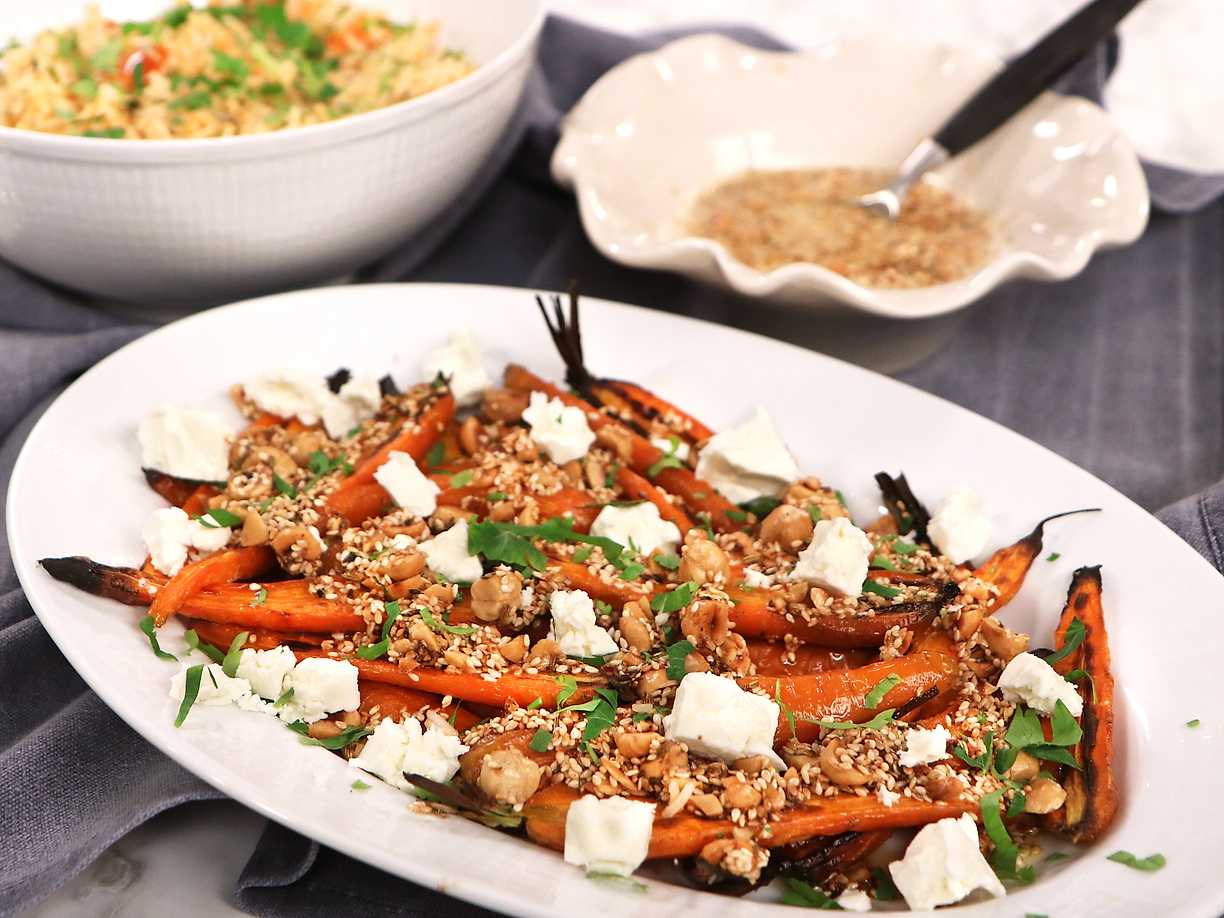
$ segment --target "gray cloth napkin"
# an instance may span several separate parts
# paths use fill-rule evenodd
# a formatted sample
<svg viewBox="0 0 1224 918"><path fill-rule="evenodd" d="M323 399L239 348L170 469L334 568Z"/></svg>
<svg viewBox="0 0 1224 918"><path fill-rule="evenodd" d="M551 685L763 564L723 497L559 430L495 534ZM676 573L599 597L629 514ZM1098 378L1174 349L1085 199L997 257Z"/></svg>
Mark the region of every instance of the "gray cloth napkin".
<svg viewBox="0 0 1224 918"><path fill-rule="evenodd" d="M1082 276L1059 285L1015 284L937 329L947 340L932 355L899 377L994 418L1081 464L1151 509L1173 503L1158 515L1219 568L1224 562L1224 331L1224 206L1217 202L1224 180L1148 167L1155 201L1178 216L1157 215L1143 240L1125 251L1098 256ZM466 281L561 289L577 277L588 294L649 305L751 329L819 348L838 323L799 317L667 275L628 271L605 260L589 247L570 200L547 176L560 117L601 73L624 57L669 41L675 32L635 37L606 33L554 18L544 27L538 68L499 156L447 217L360 276L368 280ZM121 722L82 684L33 617L5 550L0 570L0 916L24 910L71 877L129 829L179 802L217 797L218 793L164 757ZM63 385L112 350L148 330L89 309L81 299L0 264L0 383L9 396L0 407L0 477L5 483L29 427ZM487 914L478 909L371 869L271 823L234 888L234 902L249 912L269 916ZM1097 97L1111 61L1105 50L1068 78L1076 90ZM850 329L855 336L895 342L899 327L860 321ZM721 30L763 48L780 47L767 36L743 30ZM899 332L914 338L928 333L920 322Z"/></svg>

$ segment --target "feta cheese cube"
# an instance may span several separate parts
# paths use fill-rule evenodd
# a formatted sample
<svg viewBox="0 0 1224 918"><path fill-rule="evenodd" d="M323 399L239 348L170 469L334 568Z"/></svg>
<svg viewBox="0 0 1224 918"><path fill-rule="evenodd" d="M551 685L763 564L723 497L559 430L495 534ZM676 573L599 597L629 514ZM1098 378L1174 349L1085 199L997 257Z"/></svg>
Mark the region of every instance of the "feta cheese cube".
<svg viewBox="0 0 1224 918"><path fill-rule="evenodd" d="M774 582L773 576L764 573L753 567L744 567L744 584L749 587L754 588L770 588Z"/></svg>
<svg viewBox="0 0 1224 918"><path fill-rule="evenodd" d="M977 827L972 817L965 813L959 818L947 818L926 826L911 841L902 860L891 863L889 869L894 882L912 910L926 910L960 901L976 889L984 889L997 897L1005 896L1006 891L980 851Z"/></svg>
<svg viewBox="0 0 1224 918"><path fill-rule="evenodd" d="M360 706L357 669L351 662L320 657L305 659L298 663L289 674L285 688L293 688L294 693L290 701L278 709L279 717L289 722L300 720L310 723L323 719L328 713L355 710Z"/></svg>
<svg viewBox="0 0 1224 918"><path fill-rule="evenodd" d="M544 393L534 392L530 396L529 407L523 411L522 418L531 428L531 439L543 449L552 461L558 464L564 464L584 456L596 438L588 424L584 412L579 408L567 405L558 398L549 399Z"/></svg>
<svg viewBox="0 0 1224 918"><path fill-rule="evenodd" d="M450 389L458 405L468 407L479 403L482 391L489 387L491 380L484 366L481 353L469 331L463 330L451 335L447 344L440 346L427 354L423 363L423 374L428 379L433 379L440 373L449 379Z"/></svg>
<svg viewBox="0 0 1224 918"><path fill-rule="evenodd" d="M278 700L287 688L286 680L296 665L296 656L289 647L282 645L269 650L256 650L248 647L241 651L237 674L239 678L247 680L253 693L265 699L272 701Z"/></svg>
<svg viewBox="0 0 1224 918"><path fill-rule="evenodd" d="M871 900L864 890L856 888L849 888L836 898L836 902L843 910L857 912L867 912L872 910Z"/></svg>
<svg viewBox="0 0 1224 918"><path fill-rule="evenodd" d="M779 719L779 706L770 699L742 689L735 681L712 673L696 672L685 675L677 689L671 713L664 718L665 735L669 739L686 743L691 751L697 754L730 762L745 756L763 755L769 758L780 771L784 769L783 761L772 749Z"/></svg>
<svg viewBox="0 0 1224 918"><path fill-rule="evenodd" d="M861 594L863 582L866 578L870 559L874 549L867 535L851 523L848 518L840 517L832 520L821 520L816 523L810 544L800 552L796 565L786 579L812 581L822 588L847 596L855 597Z"/></svg>
<svg viewBox="0 0 1224 918"><path fill-rule="evenodd" d="M331 391L323 377L299 371L282 370L243 383L244 394L251 402L264 411L286 418L296 417L305 424L312 425L322 422L329 436L335 439L342 438L353 428L376 413L382 397L374 398L378 383L352 378L342 387L339 395Z"/></svg>
<svg viewBox="0 0 1224 918"><path fill-rule="evenodd" d="M213 663L204 666L194 705L217 706L239 703L251 696L251 687L247 679L226 676L221 664ZM169 695L173 700L181 702L185 695L187 668L183 668L171 678Z"/></svg>
<svg viewBox="0 0 1224 918"><path fill-rule="evenodd" d="M437 484L422 473L412 456L402 451L392 451L385 462L374 473L375 480L386 489L398 507L402 508L419 517L425 517L433 513L437 506L437 496L441 490Z"/></svg>
<svg viewBox="0 0 1224 918"><path fill-rule="evenodd" d="M606 873L628 877L645 859L648 852L656 805L620 797L599 798L588 794L573 802L567 811L564 846L564 860L594 873Z"/></svg>
<svg viewBox="0 0 1224 918"><path fill-rule="evenodd" d="M932 541L942 554L955 563L963 563L979 555L986 546L990 536L991 525L979 496L970 489L961 487L949 494L935 511L927 527L927 531Z"/></svg>
<svg viewBox="0 0 1224 918"><path fill-rule="evenodd" d="M550 596L550 608L552 616L549 637L557 642L568 657L587 657L616 653L619 649L618 644L607 631L596 624L596 615L591 597L582 590L556 590Z"/></svg>
<svg viewBox="0 0 1224 918"><path fill-rule="evenodd" d="M181 508L171 507L154 510L142 530L142 536L155 568L168 576L176 575L187 561L189 549L194 548L204 552L218 551L227 544L233 531L226 527L209 527L189 518Z"/></svg>
<svg viewBox="0 0 1224 918"><path fill-rule="evenodd" d="M1076 687L1060 675L1046 661L1031 653L1025 651L1013 658L1004 669L998 681L998 687L1007 701L1022 702L1032 708L1047 714L1054 713L1058 701L1062 701L1072 715L1076 717L1081 716L1083 709L1082 699Z"/></svg>
<svg viewBox="0 0 1224 918"><path fill-rule="evenodd" d="M228 457L230 432L218 415L208 411L186 408L164 407L149 414L139 426L138 435L142 455L141 466L176 477L200 481L226 481L229 475Z"/></svg>
<svg viewBox="0 0 1224 918"><path fill-rule="evenodd" d="M663 451L665 455L671 455L681 462L686 462L691 454L690 445L678 437L673 436L656 436L650 438L650 444Z"/></svg>
<svg viewBox="0 0 1224 918"><path fill-rule="evenodd" d="M405 771L439 782L447 782L460 770L459 756L469 750L453 731L434 725L423 731L420 723L415 717L406 717L401 724L387 718L380 722L359 755L350 760L350 765L361 769L400 789L409 789L413 786L404 776Z"/></svg>
<svg viewBox="0 0 1224 918"><path fill-rule="evenodd" d="M428 567L435 573L454 583L471 583L481 578L483 571L479 557L470 553L468 549L468 524L466 520L460 520L451 527L434 538L420 544L419 548L425 556Z"/></svg>
<svg viewBox="0 0 1224 918"><path fill-rule="evenodd" d="M948 757L947 745L953 737L943 725L938 725L932 729L912 728L906 732L906 749L899 754L899 764L904 767L912 768L918 765L929 764L940 761Z"/></svg>
<svg viewBox="0 0 1224 918"><path fill-rule="evenodd" d="M695 475L711 484L732 502L741 503L763 496L778 497L799 474L798 467L763 407L758 407L754 415L742 425L719 433L712 437L700 452Z"/></svg>
<svg viewBox="0 0 1224 918"><path fill-rule="evenodd" d="M610 504L603 507L589 528L592 535L608 538L624 546L632 548L642 555L647 556L659 549L671 551L680 543L681 533L674 523L662 519L658 508L648 500L628 506L617 506Z"/></svg>

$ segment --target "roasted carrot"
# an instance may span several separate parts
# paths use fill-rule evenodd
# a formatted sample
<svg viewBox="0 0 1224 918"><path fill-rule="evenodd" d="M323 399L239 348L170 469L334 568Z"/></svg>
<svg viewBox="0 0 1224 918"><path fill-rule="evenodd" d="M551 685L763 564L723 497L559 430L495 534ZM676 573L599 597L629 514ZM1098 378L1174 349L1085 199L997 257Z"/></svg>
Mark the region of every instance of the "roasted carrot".
<svg viewBox="0 0 1224 918"><path fill-rule="evenodd" d="M213 485L205 483L198 485L180 507L189 516L194 517L202 514L209 509L209 500L220 493Z"/></svg>
<svg viewBox="0 0 1224 918"><path fill-rule="evenodd" d="M673 523L679 528L682 535L688 532L694 525L693 521L683 509L667 499L666 492L657 487L644 477L626 466L620 466L616 473L616 481L628 499L650 501L658 508L661 518Z"/></svg>
<svg viewBox="0 0 1224 918"><path fill-rule="evenodd" d="M1090 510L1076 510L1053 515L1041 520L1029 534L1013 544L1000 549L975 570L976 576L996 586L1000 592L989 603L988 607L992 615L1012 600L1020 589L1032 564L1042 551L1044 527L1047 523L1068 515L1096 511Z"/></svg>
<svg viewBox="0 0 1224 918"><path fill-rule="evenodd" d="M563 685L550 676L523 674L504 674L494 681L485 680L481 674L455 673L429 668L405 670L390 661L350 658L363 678L461 699L490 706L501 707L511 700L525 707L538 699L545 708L554 708ZM581 677L575 677L580 685L570 700L576 704L590 697L592 693L584 682L596 682L602 685L602 680L585 680ZM321 651L299 651L299 658L328 655Z"/></svg>
<svg viewBox="0 0 1224 918"><path fill-rule="evenodd" d="M635 383L621 380L599 379L590 386L591 391L603 404L618 404L624 409L629 410L640 425L647 426L653 423L661 423L691 444L696 445L704 442L714 435L714 431L694 417L656 394Z"/></svg>
<svg viewBox="0 0 1224 918"><path fill-rule="evenodd" d="M223 550L187 564L158 590L150 606L149 614L153 616L155 624L160 627L173 614L183 607L186 600L208 587L259 576L275 569L277 564L275 554L269 546L257 546Z"/></svg>
<svg viewBox="0 0 1224 918"><path fill-rule="evenodd" d="M1116 815L1119 804L1119 794L1113 771L1114 719L1114 686L1103 606L1100 570L1098 566L1080 568L1074 573L1067 600L1056 633L1056 646L1063 646L1072 622L1078 619L1085 629L1084 639L1076 651L1054 664L1062 676L1079 668L1089 675L1077 684L1083 703L1083 713L1080 719L1083 736L1072 752L1082 769L1067 769L1062 780L1067 795L1060 827L1077 843L1088 843L1096 840L1107 831Z"/></svg>
<svg viewBox="0 0 1224 918"><path fill-rule="evenodd" d="M493 753L513 749L542 766L554 763L556 759L556 752L549 750L539 752L533 749L530 744L535 734L535 730L515 730L497 734L473 747L460 758L460 775L471 787L477 787L484 758Z"/></svg>
<svg viewBox="0 0 1224 918"><path fill-rule="evenodd" d="M475 713L464 708L458 703L442 706L439 696L421 691L366 679L359 679L359 685L361 702L359 711L368 718L376 708L379 715L398 721L425 708L436 711L453 720L453 724L458 731L466 731L482 719Z"/></svg>
<svg viewBox="0 0 1224 918"><path fill-rule="evenodd" d="M76 587L87 593L118 601L126 605L145 606L151 602L156 590L167 579L158 572L148 572L131 568L109 566L82 556L40 559L39 563L53 578Z"/></svg>
<svg viewBox="0 0 1224 918"><path fill-rule="evenodd" d="M186 599L180 608L181 614L218 623L225 623L280 632L303 632L320 633L351 632L365 629L366 622L349 604L340 600L330 600L311 594L307 580L292 580L263 585L266 591L262 603L257 593L249 589L247 584L225 584L206 589Z"/></svg>
<svg viewBox="0 0 1224 918"><path fill-rule="evenodd" d="M941 599L897 604L869 616L820 615L810 622L799 618L792 622L781 612L768 606L768 592L761 590L747 591L737 588L727 589L734 603L730 616L736 631L748 638L760 638L780 640L789 634L805 642L838 649L881 647L886 631L895 626L910 628L937 615L956 589L953 585Z"/></svg>
<svg viewBox="0 0 1224 918"><path fill-rule="evenodd" d="M750 658L756 667L757 674L764 676L786 676L807 675L837 669L855 668L866 665L877 658L876 651L865 649L841 650L811 645L802 645L789 652L783 642L761 641L748 641L748 649Z"/></svg>
<svg viewBox="0 0 1224 918"><path fill-rule="evenodd" d="M885 806L873 796L863 797L843 795L814 804L785 810L771 825L771 833L760 840L766 847L777 847L821 836L830 836L848 832L868 832L921 825L977 811L974 803L926 803L904 796L892 807ZM707 843L731 835L734 825L730 820L709 819L684 813L670 818L656 817L653 827L648 855L650 859L696 856ZM524 807L527 833L537 843L556 850L564 849L566 812L580 794L565 784L553 784L536 792Z"/></svg>
<svg viewBox="0 0 1224 918"><path fill-rule="evenodd" d="M185 628L194 629L201 641L225 651L238 634L244 631L249 635L245 646L260 650L267 650L283 645L289 646L318 647L325 634L309 632L285 632L220 622L189 618L179 616Z"/></svg>
<svg viewBox="0 0 1224 918"><path fill-rule="evenodd" d="M581 399L544 380L522 367L514 364L507 366L505 377L506 387L518 391L538 391L583 410L592 429L597 431L609 427L615 428L627 451L627 456L622 456L637 473L645 475L664 457L664 452L620 421L600 411ZM712 485L699 479L688 468L667 468L657 472L653 480L669 492L678 496L693 513L707 515L713 529L720 532L736 531L742 526L727 514L738 509L714 489Z"/></svg>
<svg viewBox="0 0 1224 918"><path fill-rule="evenodd" d="M812 721L822 720L862 722L868 720L880 709L895 708L934 688L942 695L954 687L958 664L954 656L929 650L922 650L896 659L877 662L855 669L835 670L800 676L754 676L738 680L744 688L761 688L772 698L779 699L784 707L779 719L776 741L780 743L790 739L792 730L787 711L795 718L794 733L801 740L807 741L819 737L820 727ZM865 707L865 696L885 678L894 675L901 680L885 694L877 710Z"/></svg>
<svg viewBox="0 0 1224 918"><path fill-rule="evenodd" d="M143 468L142 471L149 486L172 506L181 507L195 491L200 483L195 481L179 478L148 468Z"/></svg>
<svg viewBox="0 0 1224 918"><path fill-rule="evenodd" d="M584 565L573 561L549 560L546 576L550 579L563 583L566 588L582 590L594 599L606 602L619 609L627 602L650 596L651 586L641 581L623 581L612 575L609 581L603 580Z"/></svg>
<svg viewBox="0 0 1224 918"><path fill-rule="evenodd" d="M415 419L407 419L398 434L361 462L352 475L344 479L328 498L328 505L355 525L369 517L360 515L374 505L374 514L387 501L388 495L375 480L373 473L387 461L392 451L406 452L420 463L454 417L455 405L453 396L447 392L437 398ZM360 498L352 493L361 489Z"/></svg>

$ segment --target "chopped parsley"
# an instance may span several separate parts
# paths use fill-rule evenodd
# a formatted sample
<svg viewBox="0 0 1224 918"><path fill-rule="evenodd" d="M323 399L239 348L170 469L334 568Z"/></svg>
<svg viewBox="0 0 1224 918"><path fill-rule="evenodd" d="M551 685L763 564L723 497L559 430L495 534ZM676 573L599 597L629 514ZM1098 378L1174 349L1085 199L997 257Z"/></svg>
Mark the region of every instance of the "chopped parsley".
<svg viewBox="0 0 1224 918"><path fill-rule="evenodd" d="M618 575L619 579L626 581L631 581L636 580L645 572L645 568L641 563L635 562L631 562L624 565L621 569Z"/></svg>
<svg viewBox="0 0 1224 918"><path fill-rule="evenodd" d="M1163 854L1157 853L1141 858L1125 850L1119 850L1107 856L1107 860L1126 865L1134 869L1147 872L1155 872L1166 866L1167 860Z"/></svg>
<svg viewBox="0 0 1224 918"><path fill-rule="evenodd" d="M470 484L474 477L474 472L470 469L459 472L450 477L449 484L450 488L461 488Z"/></svg>
<svg viewBox="0 0 1224 918"><path fill-rule="evenodd" d="M252 607L265 605L268 597L268 589L261 587L256 596L255 600L250 604Z"/></svg>
<svg viewBox="0 0 1224 918"><path fill-rule="evenodd" d="M783 701L780 690L781 684L781 680L775 681L775 690L774 695L775 701L789 726L792 738L797 738L796 717L787 704Z"/></svg>
<svg viewBox="0 0 1224 918"><path fill-rule="evenodd" d="M577 692L578 686L575 678L567 675L558 675L554 678L560 687L557 694L556 703L558 708L565 706L566 702Z"/></svg>
<svg viewBox="0 0 1224 918"><path fill-rule="evenodd" d="M360 779L357 779L352 782L351 787L353 790L362 791L370 789L372 785L369 784Z"/></svg>
<svg viewBox="0 0 1224 918"><path fill-rule="evenodd" d="M537 697L526 706L526 710L534 710L538 709L542 707L543 702L541 697Z"/></svg>
<svg viewBox="0 0 1224 918"><path fill-rule="evenodd" d="M671 571L677 570L680 564L680 558L674 554L663 553L654 555L653 558L654 562L664 569Z"/></svg>
<svg viewBox="0 0 1224 918"><path fill-rule="evenodd" d="M243 524L243 518L232 512L222 508L213 508L193 518L206 528L231 528Z"/></svg>
<svg viewBox="0 0 1224 918"><path fill-rule="evenodd" d="M235 678L240 661L242 649L249 637L249 632L243 631L235 635L222 662L222 670L227 677Z"/></svg>
<svg viewBox="0 0 1224 918"><path fill-rule="evenodd" d="M785 881L785 887L782 897L782 902L788 905L826 910L843 910L841 906L831 897L818 888L806 882L789 876Z"/></svg>
<svg viewBox="0 0 1224 918"><path fill-rule="evenodd" d="M1196 728L1200 725L1201 721L1197 718L1186 722L1185 726L1191 728Z"/></svg>
<svg viewBox="0 0 1224 918"><path fill-rule="evenodd" d="M812 505L808 507L808 513L810 518L813 523L819 522L822 518L822 513L819 507Z"/></svg>
<svg viewBox="0 0 1224 918"><path fill-rule="evenodd" d="M890 674L881 680L865 695L864 702L866 707L873 710L879 707L887 693L901 682L901 677L895 674Z"/></svg>
<svg viewBox="0 0 1224 918"><path fill-rule="evenodd" d="M443 463L445 456L445 445L439 440L432 445L426 454L425 458L428 468L436 468Z"/></svg>
<svg viewBox="0 0 1224 918"><path fill-rule="evenodd" d="M499 491L493 491L486 495L486 501L491 504L507 500L509 497L505 492Z"/></svg>
<svg viewBox="0 0 1224 918"><path fill-rule="evenodd" d="M197 632L193 629L188 629L183 636L189 650L202 652L214 662L221 663L225 656L216 648L209 644L201 642Z"/></svg>
<svg viewBox="0 0 1224 918"><path fill-rule="evenodd" d="M113 128L101 129L91 129L83 131L81 136L94 138L119 139L125 137L125 129L118 127Z"/></svg>
<svg viewBox="0 0 1224 918"><path fill-rule="evenodd" d="M685 665L685 658L695 651L695 647L688 639L683 639L668 646L665 651L667 659L667 674L669 679L678 682L682 680L686 674Z"/></svg>
<svg viewBox="0 0 1224 918"><path fill-rule="evenodd" d="M191 5L180 5L164 15L163 20L170 28L177 28L184 24L192 11Z"/></svg>
<svg viewBox="0 0 1224 918"><path fill-rule="evenodd" d="M871 559L870 568L892 571L897 571L896 565L886 556L877 554Z"/></svg>
<svg viewBox="0 0 1224 918"><path fill-rule="evenodd" d="M796 714L797 718L806 722L814 723L827 730L849 730L853 729L878 730L891 723L895 712L894 707L879 712L871 720L861 723L857 723L850 721L843 721L823 720L811 718Z"/></svg>
<svg viewBox="0 0 1224 918"><path fill-rule="evenodd" d="M243 60L214 49L212 52L214 68L237 83L244 82L250 72L249 67Z"/></svg>
<svg viewBox="0 0 1224 918"><path fill-rule="evenodd" d="M550 748L552 740L552 732L541 727L533 736L529 742L529 748L538 753L546 752Z"/></svg>
<svg viewBox="0 0 1224 918"><path fill-rule="evenodd" d="M390 601L385 604L385 616L381 632L380 639L377 643L357 648L357 654L360 658L368 660L378 659L385 655L389 647L389 636L391 627L401 614L402 610L398 601Z"/></svg>
<svg viewBox="0 0 1224 918"><path fill-rule="evenodd" d="M294 486L287 482L277 474L273 474L273 483L277 492L291 498L296 498L298 494L298 490Z"/></svg>
<svg viewBox="0 0 1224 918"><path fill-rule="evenodd" d="M295 693L295 689L291 686L282 693L273 703L273 707L282 707L292 699Z"/></svg>
<svg viewBox="0 0 1224 918"><path fill-rule="evenodd" d="M918 551L920 546L916 544L901 540L895 537L891 541L891 547L893 552L900 555L907 555L912 554Z"/></svg>
<svg viewBox="0 0 1224 918"><path fill-rule="evenodd" d="M172 101L169 105L170 109L185 109L191 111L201 109L209 106L212 102L212 94L206 90L194 90Z"/></svg>
<svg viewBox="0 0 1224 918"><path fill-rule="evenodd" d="M782 502L776 498L766 496L762 496L739 504L741 509L756 516L759 519L763 519L777 507Z"/></svg>
<svg viewBox="0 0 1224 918"><path fill-rule="evenodd" d="M333 459L320 450L315 450L308 458L308 467L312 474L305 486L305 490L310 490L323 477L341 469L347 475L351 475L355 469L343 454Z"/></svg>
<svg viewBox="0 0 1224 918"><path fill-rule="evenodd" d="M288 727L301 735L300 742L304 745L319 746L332 751L340 750L373 733L373 730L358 726L348 728L335 736L323 739L309 737L307 724L300 720L288 724Z"/></svg>
<svg viewBox="0 0 1224 918"><path fill-rule="evenodd" d="M152 651L157 658L170 661L178 661L176 656L163 650L160 646L156 633L156 626L152 615L146 615L140 620L139 625L141 630L147 636Z"/></svg>
<svg viewBox="0 0 1224 918"><path fill-rule="evenodd" d="M92 100L97 97L98 90L98 86L95 80L88 78L82 78L72 84L71 91L76 95L86 100Z"/></svg>
<svg viewBox="0 0 1224 918"><path fill-rule="evenodd" d="M206 664L196 664L186 670L184 685L184 695L174 722L176 728L181 726L187 717L198 696L202 674Z"/></svg>
<svg viewBox="0 0 1224 918"><path fill-rule="evenodd" d="M871 579L866 579L861 587L864 593L870 592L881 596L887 599L891 599L901 594L901 590L878 582Z"/></svg>
<svg viewBox="0 0 1224 918"><path fill-rule="evenodd" d="M657 613L670 614L681 610L688 606L698 589L698 585L692 581L686 581L668 592L659 594L651 599L650 608Z"/></svg>
<svg viewBox="0 0 1224 918"><path fill-rule="evenodd" d="M1045 658L1045 662L1052 665L1067 657L1077 649L1086 637L1086 629L1082 622L1076 616L1069 624L1065 632L1063 646L1054 653Z"/></svg>
<svg viewBox="0 0 1224 918"><path fill-rule="evenodd" d="M983 826L994 847L990 860L993 868L1000 878L1029 883L1035 878L1035 872L1032 867L1018 868L1019 848L1007 831L1000 809L1000 805L1005 789L1001 788L982 797L979 803Z"/></svg>
<svg viewBox="0 0 1224 918"><path fill-rule="evenodd" d="M481 555L488 560L505 563L522 569L541 570L547 566L548 558L531 543L533 539L563 543L581 543L601 548L608 561L624 570L628 565L621 560L626 547L610 539L574 531L572 518L554 517L541 524L532 526L495 522L488 520L468 524L468 549L470 553Z"/></svg>
<svg viewBox="0 0 1224 918"><path fill-rule="evenodd" d="M893 901L900 898L900 894L892 880L891 875L884 867L871 867L871 873L874 885L874 898L880 901Z"/></svg>
<svg viewBox="0 0 1224 918"><path fill-rule="evenodd" d="M428 607L422 606L418 611L426 625L435 631L443 632L463 636L474 634L478 630L475 626L452 625L444 620L440 622L435 618Z"/></svg>
<svg viewBox="0 0 1224 918"><path fill-rule="evenodd" d="M1044 559L1048 562L1053 562L1058 560L1062 555L1058 552L1052 552Z"/></svg>
<svg viewBox="0 0 1224 918"><path fill-rule="evenodd" d="M668 437L670 445L669 449L654 463L648 468L646 473L648 478L653 479L666 468L683 468L683 463L676 455L681 442L677 436L673 435Z"/></svg>

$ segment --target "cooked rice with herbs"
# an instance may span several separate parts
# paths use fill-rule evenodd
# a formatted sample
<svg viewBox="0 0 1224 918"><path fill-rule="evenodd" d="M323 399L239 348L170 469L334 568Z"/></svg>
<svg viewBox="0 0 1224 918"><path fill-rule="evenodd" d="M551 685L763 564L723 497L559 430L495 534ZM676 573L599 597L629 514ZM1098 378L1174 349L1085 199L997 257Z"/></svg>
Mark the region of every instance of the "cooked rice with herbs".
<svg viewBox="0 0 1224 918"><path fill-rule="evenodd" d="M43 32L27 45L14 44L0 58L0 124L37 131L94 137L155 139L216 137L265 132L327 121L412 99L458 80L475 69L466 55L439 45L437 22L397 24L376 13L330 0L291 0L194 8L182 4L153 20L120 23L106 18L92 5L81 24Z"/></svg>

